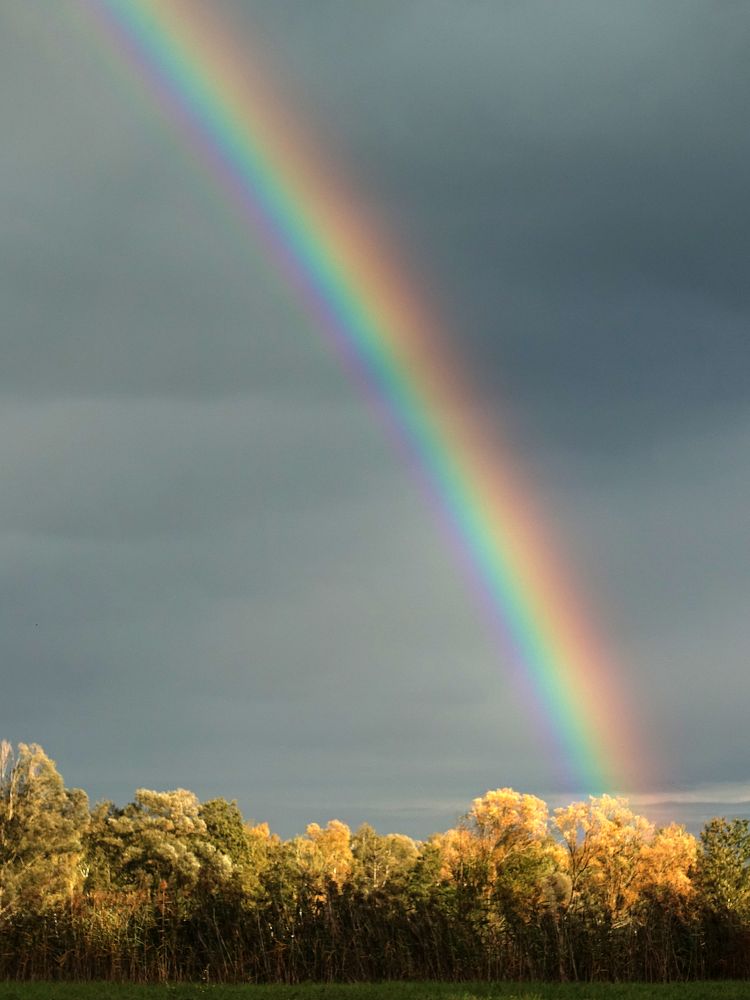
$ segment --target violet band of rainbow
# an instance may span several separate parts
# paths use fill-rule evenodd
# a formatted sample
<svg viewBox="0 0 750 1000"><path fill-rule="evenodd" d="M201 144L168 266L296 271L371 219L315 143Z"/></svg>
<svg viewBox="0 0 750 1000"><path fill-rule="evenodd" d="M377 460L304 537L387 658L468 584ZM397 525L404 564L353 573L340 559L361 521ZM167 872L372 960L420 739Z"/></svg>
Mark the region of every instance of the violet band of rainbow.
<svg viewBox="0 0 750 1000"><path fill-rule="evenodd" d="M552 736L565 782L590 795L628 786L635 776L637 751L616 669L591 629L580 598L560 569L543 520L515 459L476 415L459 358L446 347L449 339L401 265L398 249L384 240L377 221L368 217L337 164L328 163L288 104L283 106L248 37L242 39L241 53L211 4L187 0L82 0L85 7L147 87L160 108L173 121L278 266L353 379L378 412L417 477L499 641L499 668L515 675L536 715L539 731Z"/></svg>

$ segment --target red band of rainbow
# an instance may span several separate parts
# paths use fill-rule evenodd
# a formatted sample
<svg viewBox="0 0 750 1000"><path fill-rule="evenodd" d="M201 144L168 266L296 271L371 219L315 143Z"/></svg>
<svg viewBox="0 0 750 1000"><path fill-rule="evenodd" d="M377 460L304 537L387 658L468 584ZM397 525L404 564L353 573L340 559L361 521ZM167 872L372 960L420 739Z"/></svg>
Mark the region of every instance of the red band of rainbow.
<svg viewBox="0 0 750 1000"><path fill-rule="evenodd" d="M263 241L350 372L374 400L438 508L501 641L502 667L523 679L543 715L542 728L553 731L567 780L578 790L594 794L631 784L637 752L613 670L587 625L579 599L556 565L552 547L515 461L474 414L458 361L446 348L446 338L413 287L393 245L386 246L375 220L369 219L332 164L326 163L288 107L283 107L248 38L242 38L241 50L220 22L213 4L184 0L84 0L89 9L183 133Z"/></svg>

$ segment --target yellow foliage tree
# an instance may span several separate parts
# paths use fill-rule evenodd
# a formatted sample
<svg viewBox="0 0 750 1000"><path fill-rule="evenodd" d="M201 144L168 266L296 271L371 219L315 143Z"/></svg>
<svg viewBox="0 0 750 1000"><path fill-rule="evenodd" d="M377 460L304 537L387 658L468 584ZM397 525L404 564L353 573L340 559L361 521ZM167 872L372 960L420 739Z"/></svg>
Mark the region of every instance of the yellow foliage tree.
<svg viewBox="0 0 750 1000"><path fill-rule="evenodd" d="M474 800L472 807L459 827L432 838L431 844L439 849L441 878L469 892L479 902L481 911L489 915L490 923L497 928L509 920L526 920L535 908L548 894L548 882L556 866L558 848L550 838L548 827L548 808L544 801L532 795L519 793L509 788L500 788Z"/></svg>
<svg viewBox="0 0 750 1000"><path fill-rule="evenodd" d="M572 899L574 903L597 906L614 921L625 919L638 898L643 849L654 839L654 827L648 820L634 813L624 799L605 795L598 798L591 797L589 802L577 802L555 811L555 825L561 835L565 852L565 866L571 881Z"/></svg>
<svg viewBox="0 0 750 1000"><path fill-rule="evenodd" d="M306 838L300 838L298 842L298 860L310 878L318 894L323 898L329 885L333 885L339 891L350 876L353 868L354 862L351 846L351 832L347 825L333 818L324 829L316 823L309 824L306 829Z"/></svg>
<svg viewBox="0 0 750 1000"><path fill-rule="evenodd" d="M668 901L682 911L695 895L695 888L692 877L695 869L698 851L698 841L680 825L672 824L664 828L657 830L651 842L644 845L641 852L636 880L636 889L641 894L647 894Z"/></svg>

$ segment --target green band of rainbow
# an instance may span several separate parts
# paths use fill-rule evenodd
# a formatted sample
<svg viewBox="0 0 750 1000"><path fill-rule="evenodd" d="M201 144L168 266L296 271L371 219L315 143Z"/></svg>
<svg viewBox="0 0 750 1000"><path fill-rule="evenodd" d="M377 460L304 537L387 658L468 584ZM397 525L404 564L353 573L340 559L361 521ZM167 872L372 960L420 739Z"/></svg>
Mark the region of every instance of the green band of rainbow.
<svg viewBox="0 0 750 1000"><path fill-rule="evenodd" d="M243 39L241 54L209 4L188 0L85 0L86 4L162 105L263 240L352 374L376 402L436 503L501 639L502 667L523 677L543 715L542 728L554 732L565 771L576 789L595 794L629 782L636 752L622 719L622 695L614 690L614 673L585 624L579 601L556 567L552 550L515 462L473 414L468 389L461 384L461 366L445 347L447 339L406 276L392 245L386 245L374 220L365 218L361 204L300 128L260 67L250 39Z"/></svg>

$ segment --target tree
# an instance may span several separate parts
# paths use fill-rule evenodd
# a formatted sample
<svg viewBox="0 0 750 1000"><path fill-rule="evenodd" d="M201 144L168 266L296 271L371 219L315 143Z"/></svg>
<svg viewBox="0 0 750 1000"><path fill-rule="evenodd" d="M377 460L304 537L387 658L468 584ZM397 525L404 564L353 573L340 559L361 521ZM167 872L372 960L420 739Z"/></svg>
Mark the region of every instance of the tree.
<svg viewBox="0 0 750 1000"><path fill-rule="evenodd" d="M637 880L643 847L653 839L654 827L648 820L634 813L624 799L606 796L590 798L589 802L577 802L555 811L555 824L562 837L565 852L567 873L570 877L572 902L576 907L598 912L613 922L626 919L638 896Z"/></svg>
<svg viewBox="0 0 750 1000"><path fill-rule="evenodd" d="M408 837L396 834L380 835L368 824L364 822L351 837L351 847L354 860L354 878L359 888L366 893L376 891L391 883L402 885L414 866L419 852L416 844Z"/></svg>
<svg viewBox="0 0 750 1000"><path fill-rule="evenodd" d="M184 789L163 792L138 789L134 802L121 810L110 810L102 817L98 817L99 838L91 847L107 857L121 886L175 891L185 895L200 883L206 886L219 886L230 881L233 871L232 859L212 842L198 799L193 793Z"/></svg>
<svg viewBox="0 0 750 1000"><path fill-rule="evenodd" d="M205 802L200 805L198 813L206 828L206 839L219 851L230 859L236 866L247 866L251 859L251 850L246 833L243 818L235 800L230 802L223 798L216 798Z"/></svg>
<svg viewBox="0 0 750 1000"><path fill-rule="evenodd" d="M316 823L308 824L306 831L307 836L298 840L298 858L301 868L307 875L317 894L323 897L330 886L339 891L351 874L354 862L351 846L351 835L349 827L340 821L333 818L324 829Z"/></svg>
<svg viewBox="0 0 750 1000"><path fill-rule="evenodd" d="M88 822L88 801L84 792L78 789L67 790L55 764L37 744L19 744L16 753L7 741L0 743L0 915L17 910L34 911L69 895L83 880L79 865L82 853L82 837Z"/></svg>
<svg viewBox="0 0 750 1000"><path fill-rule="evenodd" d="M715 914L737 921L750 919L750 821L746 819L736 819L729 821L722 817L711 820L701 833L701 848L698 860L698 881L704 905Z"/></svg>
<svg viewBox="0 0 750 1000"><path fill-rule="evenodd" d="M642 846L634 888L636 893L660 900L681 914L695 895L694 877L698 851L697 839L678 824L671 824L666 827L658 829L651 840Z"/></svg>
<svg viewBox="0 0 750 1000"><path fill-rule="evenodd" d="M497 911L505 918L525 918L538 906L545 891L546 883L555 866L556 848L548 833L548 808L544 801L532 795L519 793L509 788L500 788L474 800L464 822L454 838L454 844L459 853L468 851L469 869L464 866L464 878L470 869L477 884L484 881L488 895Z"/></svg>

